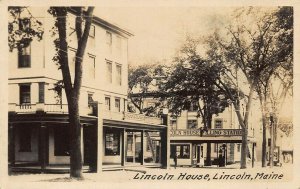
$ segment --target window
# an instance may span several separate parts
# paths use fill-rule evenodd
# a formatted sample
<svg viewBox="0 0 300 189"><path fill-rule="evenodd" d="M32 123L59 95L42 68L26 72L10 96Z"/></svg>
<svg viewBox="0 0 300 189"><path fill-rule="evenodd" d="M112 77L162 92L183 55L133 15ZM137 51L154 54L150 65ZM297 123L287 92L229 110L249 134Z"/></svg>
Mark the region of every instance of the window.
<svg viewBox="0 0 300 189"><path fill-rule="evenodd" d="M110 131L112 132L107 132L105 135L105 155L110 155L114 156L116 155L120 155L120 133L116 132L114 132Z"/></svg>
<svg viewBox="0 0 300 189"><path fill-rule="evenodd" d="M223 127L223 120L221 119L215 119L215 129L222 129Z"/></svg>
<svg viewBox="0 0 300 189"><path fill-rule="evenodd" d="M241 144L237 144L237 152L240 152L241 148Z"/></svg>
<svg viewBox="0 0 300 189"><path fill-rule="evenodd" d="M31 128L29 127L20 127L19 134L19 152L31 152Z"/></svg>
<svg viewBox="0 0 300 189"><path fill-rule="evenodd" d="M45 83L44 82L40 82L39 85L39 103L44 103L45 91Z"/></svg>
<svg viewBox="0 0 300 189"><path fill-rule="evenodd" d="M216 143L214 143L214 152L218 152L218 144Z"/></svg>
<svg viewBox="0 0 300 189"><path fill-rule="evenodd" d="M71 154L69 153L70 147L70 140L68 127L63 127L64 126L60 127L55 127L54 130L54 155L57 156L68 156Z"/></svg>
<svg viewBox="0 0 300 189"><path fill-rule="evenodd" d="M123 55L121 54L122 52L122 47L121 49L122 44L122 40L120 36L117 36L116 39L116 47L117 55L119 56Z"/></svg>
<svg viewBox="0 0 300 189"><path fill-rule="evenodd" d="M127 150L131 152L132 152L133 148L133 135L128 135L127 138Z"/></svg>
<svg viewBox="0 0 300 189"><path fill-rule="evenodd" d="M70 48L68 53L69 57L69 67L70 73L72 77L73 78L74 78L75 68L76 54L76 50L72 48Z"/></svg>
<svg viewBox="0 0 300 189"><path fill-rule="evenodd" d="M108 61L106 63L106 79L108 83L112 83L112 63Z"/></svg>
<svg viewBox="0 0 300 189"><path fill-rule="evenodd" d="M25 85L20 85L20 104L29 104L31 103L30 90L31 86L30 88L30 84L23 84Z"/></svg>
<svg viewBox="0 0 300 189"><path fill-rule="evenodd" d="M196 129L197 127L197 120L188 120L187 125L187 129Z"/></svg>
<svg viewBox="0 0 300 189"><path fill-rule="evenodd" d="M120 85L121 87L122 81L122 66L117 64L116 67L116 81L117 85Z"/></svg>
<svg viewBox="0 0 300 189"><path fill-rule="evenodd" d="M177 120L172 120L170 121L171 129L176 129L177 127Z"/></svg>
<svg viewBox="0 0 300 189"><path fill-rule="evenodd" d="M31 66L31 48L30 41L28 44L24 44L24 47L19 49L18 54L18 67L21 68L27 68ZM19 20L19 29L21 30L25 30L30 28L30 19L26 18Z"/></svg>
<svg viewBox="0 0 300 189"><path fill-rule="evenodd" d="M91 25L90 28L89 37L90 37L94 38L95 36L95 25Z"/></svg>
<svg viewBox="0 0 300 189"><path fill-rule="evenodd" d="M88 76L91 78L95 78L95 56L91 55L89 55L88 58Z"/></svg>
<svg viewBox="0 0 300 189"><path fill-rule="evenodd" d="M93 94L92 93L88 93L88 103L89 105L93 103L94 102L93 98Z"/></svg>
<svg viewBox="0 0 300 189"><path fill-rule="evenodd" d="M23 48L19 50L18 55L18 67L21 68L29 68L31 65L31 48L30 43L27 47L23 47Z"/></svg>
<svg viewBox="0 0 300 189"><path fill-rule="evenodd" d="M190 145L171 145L171 156L174 157L175 155L176 154L177 154L177 158L180 159L189 159L190 157Z"/></svg>
<svg viewBox="0 0 300 189"><path fill-rule="evenodd" d="M115 108L117 112L120 112L121 111L120 106L120 99L115 99Z"/></svg>
<svg viewBox="0 0 300 189"><path fill-rule="evenodd" d="M198 110L198 103L194 101L192 102L191 103L189 110L190 111L194 112Z"/></svg>
<svg viewBox="0 0 300 189"><path fill-rule="evenodd" d="M105 97L105 109L109 111L111 110L110 103L110 97Z"/></svg>
<svg viewBox="0 0 300 189"><path fill-rule="evenodd" d="M111 33L107 31L106 32L106 42L109 54L110 53L112 52L112 33Z"/></svg>

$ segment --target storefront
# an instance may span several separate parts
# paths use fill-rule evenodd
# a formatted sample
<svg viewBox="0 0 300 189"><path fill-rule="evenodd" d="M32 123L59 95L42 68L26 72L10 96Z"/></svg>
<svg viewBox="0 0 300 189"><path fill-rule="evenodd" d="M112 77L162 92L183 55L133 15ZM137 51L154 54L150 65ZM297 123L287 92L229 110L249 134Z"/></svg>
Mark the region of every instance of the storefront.
<svg viewBox="0 0 300 189"><path fill-rule="evenodd" d="M222 167L240 161L240 156L242 137L242 129L211 129L205 132L201 133L200 129L180 129L170 131L171 149L171 156L173 160L175 155L177 155L177 166L195 166L199 167L206 166L209 158L210 158L210 162L214 165ZM250 136L249 141L249 155L248 153L249 158L254 158L254 149L253 140ZM171 160L171 165L174 165L174 161Z"/></svg>

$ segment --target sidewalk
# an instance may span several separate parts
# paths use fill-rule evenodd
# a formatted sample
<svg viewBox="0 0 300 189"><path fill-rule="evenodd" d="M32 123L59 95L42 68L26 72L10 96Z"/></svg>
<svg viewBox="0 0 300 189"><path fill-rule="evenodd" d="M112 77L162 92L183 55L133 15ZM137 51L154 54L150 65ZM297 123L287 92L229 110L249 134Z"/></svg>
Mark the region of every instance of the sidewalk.
<svg viewBox="0 0 300 189"><path fill-rule="evenodd" d="M246 172L250 174L255 174L258 172L269 173L273 172L285 174L287 179L291 179L293 171L293 164L285 164L281 167L276 166L271 169L270 167L261 168L261 163L256 161L254 169L249 164L247 169L239 169L240 163L229 165L226 167L218 167L214 166L210 167L202 167L198 168L194 167L176 167L178 168L170 167L169 169L151 168L145 168L147 167L139 168L137 167L119 171L105 171L99 174L95 173L84 173L84 181L79 181L75 179L70 179L68 174L27 174L17 173L13 175L8 178L9 182L123 182L134 181L133 177L134 178L137 174L141 175L146 174L156 175L171 174L178 175L182 173L193 174L209 174L213 175L217 173L238 174Z"/></svg>

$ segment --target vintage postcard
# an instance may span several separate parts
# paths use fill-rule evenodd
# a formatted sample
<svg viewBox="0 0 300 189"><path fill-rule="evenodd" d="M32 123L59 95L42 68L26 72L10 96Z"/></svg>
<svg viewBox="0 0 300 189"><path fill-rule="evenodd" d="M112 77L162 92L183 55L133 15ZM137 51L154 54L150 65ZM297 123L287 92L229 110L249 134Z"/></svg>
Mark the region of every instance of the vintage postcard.
<svg viewBox="0 0 300 189"><path fill-rule="evenodd" d="M171 0L167 1L36 1L0 1L1 7L1 65L1 125L0 188L56 188L60 187L89 188L130 188L134 187L151 188L270 188L300 188L298 154L299 114L299 46L296 42L299 37L299 3L295 1L186 1Z"/></svg>

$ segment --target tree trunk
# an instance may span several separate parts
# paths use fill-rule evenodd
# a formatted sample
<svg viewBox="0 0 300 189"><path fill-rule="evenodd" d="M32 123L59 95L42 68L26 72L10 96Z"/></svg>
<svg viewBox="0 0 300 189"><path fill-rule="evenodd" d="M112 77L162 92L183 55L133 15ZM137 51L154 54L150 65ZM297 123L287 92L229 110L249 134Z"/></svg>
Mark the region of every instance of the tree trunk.
<svg viewBox="0 0 300 189"><path fill-rule="evenodd" d="M248 135L248 131L246 127L242 127L242 140L241 155L241 161L240 168L242 169L246 169L247 167L247 162L248 146L247 147L248 142L247 139Z"/></svg>
<svg viewBox="0 0 300 189"><path fill-rule="evenodd" d="M211 166L212 165L211 156L211 144L209 141L207 144L206 159L206 164L207 166ZM206 122L207 124L207 128L210 129L211 129L212 123L212 116L213 115L209 114L208 113Z"/></svg>
<svg viewBox="0 0 300 189"><path fill-rule="evenodd" d="M79 112L78 101L76 97L71 98L71 104L70 102L68 103L69 111L70 130L70 177L79 178L83 178L82 173L82 163L81 134L81 128Z"/></svg>
<svg viewBox="0 0 300 189"><path fill-rule="evenodd" d="M263 116L263 120L262 118L263 124L263 134L262 149L262 167L266 167L267 166L266 155L267 149L266 134L266 118L264 114Z"/></svg>
<svg viewBox="0 0 300 189"><path fill-rule="evenodd" d="M263 129L262 140L263 138L262 145L262 167L266 167L267 162L266 161L266 153L267 149L266 142L266 95L267 95L265 91L264 96L262 91L259 91L258 94L260 102L261 111L262 115L262 125Z"/></svg>

